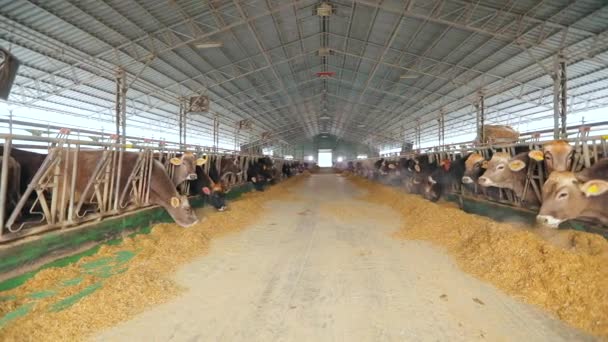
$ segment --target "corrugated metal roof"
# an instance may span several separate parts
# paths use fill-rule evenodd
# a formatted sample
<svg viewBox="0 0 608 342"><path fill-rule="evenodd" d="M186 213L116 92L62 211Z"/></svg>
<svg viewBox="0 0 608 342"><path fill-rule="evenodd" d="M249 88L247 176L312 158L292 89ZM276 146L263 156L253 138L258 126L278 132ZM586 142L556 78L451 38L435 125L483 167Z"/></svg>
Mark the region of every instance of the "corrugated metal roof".
<svg viewBox="0 0 608 342"><path fill-rule="evenodd" d="M536 118L552 114L552 73L558 53L567 61L570 111L608 106L608 4L602 0L515 0L507 3L499 0L449 0L409 1L331 0L335 13L324 20L314 14L318 0L263 0L207 1L161 0L52 1L0 0L0 46L10 49L22 62L10 102L41 107L112 119L116 71L122 66L129 76L129 120L166 125L177 120L180 98L205 93L212 100L212 112L191 119L192 134L208 135L215 115L221 120L220 133L222 140L232 140L238 120L247 119L254 121L253 132L239 132L242 142L258 139L263 132L271 132L282 143L301 141L322 132L381 145L399 145L402 139L413 139L416 120L420 120L424 135L435 138L438 113L444 112L447 132L473 128L475 120L474 102L484 93L489 121L502 124L524 117ZM195 43L222 41L221 48L197 49ZM336 75L327 79L317 79L316 72L333 71ZM321 46L331 50L327 57L316 55Z"/></svg>

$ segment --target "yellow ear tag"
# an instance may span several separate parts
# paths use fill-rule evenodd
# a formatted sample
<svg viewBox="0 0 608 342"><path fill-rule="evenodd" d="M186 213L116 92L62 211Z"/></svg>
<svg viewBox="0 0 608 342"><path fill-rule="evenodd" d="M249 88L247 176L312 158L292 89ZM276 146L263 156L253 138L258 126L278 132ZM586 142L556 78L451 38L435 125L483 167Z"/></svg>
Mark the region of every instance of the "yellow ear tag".
<svg viewBox="0 0 608 342"><path fill-rule="evenodd" d="M513 161L509 162L508 167L513 171L519 171L525 168L526 164L522 161L518 160Z"/></svg>
<svg viewBox="0 0 608 342"><path fill-rule="evenodd" d="M533 150L535 151L530 151L528 155L531 159L533 159L537 161L542 161L544 160L544 156L543 152L538 150Z"/></svg>
<svg viewBox="0 0 608 342"><path fill-rule="evenodd" d="M198 158L196 161L196 165L200 166L204 165L207 161L207 159L205 158Z"/></svg>
<svg viewBox="0 0 608 342"><path fill-rule="evenodd" d="M181 159L177 158L173 157L175 158L171 158L170 161L171 164L177 166L181 165Z"/></svg>
<svg viewBox="0 0 608 342"><path fill-rule="evenodd" d="M596 184L592 184L592 185L588 187L586 192L590 194L595 194L599 192L599 188Z"/></svg>
<svg viewBox="0 0 608 342"><path fill-rule="evenodd" d="M179 207L180 203L180 199L176 197L172 197L170 201L171 206L174 208L175 208Z"/></svg>

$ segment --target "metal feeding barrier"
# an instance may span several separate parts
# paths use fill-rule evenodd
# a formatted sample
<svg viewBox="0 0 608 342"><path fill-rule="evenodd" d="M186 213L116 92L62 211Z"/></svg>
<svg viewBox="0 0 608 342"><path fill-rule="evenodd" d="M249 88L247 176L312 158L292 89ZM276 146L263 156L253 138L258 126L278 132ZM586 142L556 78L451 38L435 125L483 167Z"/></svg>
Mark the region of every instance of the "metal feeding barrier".
<svg viewBox="0 0 608 342"><path fill-rule="evenodd" d="M366 160L377 161L383 159L387 161L396 161L402 158L412 158L423 155L428 156L429 162L440 161L446 159L453 161L459 158L463 158L472 153L478 153L487 160L496 152L504 152L513 157L518 150L526 149L530 151L535 150L541 150L544 143L554 140L552 136L547 135L548 131L526 133L526 138L514 143L498 144L479 144L472 142L445 145L414 151L399 155L369 158ZM511 189L498 188L498 198L494 197L487 193L485 188L478 186L477 182L470 191L459 182L455 182L449 190L452 194L460 196L482 196L488 200L519 207L529 207L521 199L526 197L531 190L538 201L542 204L542 187L548 176L542 161L537 161L531 158L527 171L526 180L522 196L519 199ZM561 139L569 142L574 148L571 171L576 172L589 167L602 158L608 158L608 135L590 135L593 129L604 131L608 122L603 122L590 125L579 125L568 128L571 138ZM349 161L355 163L362 160L358 159Z"/></svg>
<svg viewBox="0 0 608 342"><path fill-rule="evenodd" d="M261 156L240 153L234 151L204 146L179 144L160 140L126 137L127 143L123 144L119 135L10 120L9 131L18 130L29 132L33 135L0 133L0 139L3 143L2 148L0 175L0 243L52 230L78 226L84 223L150 206L150 198L153 164L157 161L163 164L171 180L176 168L169 160L188 152L193 153L195 157L207 159L203 170L209 175L211 165L215 165L217 174L221 174L222 160L227 157L241 169L239 173L232 172L222 179L228 187L246 183L249 163L258 160ZM21 174L9 176L10 159L14 152L30 153L41 161L28 184L14 184L19 192L16 204L8 198L10 183L21 179ZM92 170L84 180L77 177L84 161ZM126 152L138 155L134 163L125 169L124 161ZM100 151L97 159L83 161L83 155L91 151ZM181 195L190 194L189 182L185 182L177 190ZM125 180L122 170L131 170ZM276 162L282 166L282 158L273 158Z"/></svg>

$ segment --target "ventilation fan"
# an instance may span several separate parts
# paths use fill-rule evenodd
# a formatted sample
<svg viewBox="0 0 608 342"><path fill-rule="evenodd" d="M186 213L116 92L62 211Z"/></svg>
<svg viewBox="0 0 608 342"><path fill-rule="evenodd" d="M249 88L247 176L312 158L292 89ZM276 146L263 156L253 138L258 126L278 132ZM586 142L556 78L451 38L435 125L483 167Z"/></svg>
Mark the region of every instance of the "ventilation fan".
<svg viewBox="0 0 608 342"><path fill-rule="evenodd" d="M194 96L196 97L191 97L189 100L189 105L188 112L207 112L209 109L209 103L210 105L209 98L206 96Z"/></svg>
<svg viewBox="0 0 608 342"><path fill-rule="evenodd" d="M0 99L7 100L9 96L19 65L19 61L12 55L7 51L0 48Z"/></svg>

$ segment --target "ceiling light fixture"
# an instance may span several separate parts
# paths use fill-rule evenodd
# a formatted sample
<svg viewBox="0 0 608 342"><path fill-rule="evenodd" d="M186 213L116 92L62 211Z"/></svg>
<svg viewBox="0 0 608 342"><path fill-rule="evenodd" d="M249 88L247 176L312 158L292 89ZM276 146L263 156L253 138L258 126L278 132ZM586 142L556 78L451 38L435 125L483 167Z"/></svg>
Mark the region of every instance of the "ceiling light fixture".
<svg viewBox="0 0 608 342"><path fill-rule="evenodd" d="M223 42L219 42L212 41L208 42L200 43L195 44L195 47L199 49L214 48L222 47L223 46Z"/></svg>
<svg viewBox="0 0 608 342"><path fill-rule="evenodd" d="M316 14L321 17L326 17L332 15L333 11L333 6L326 2L324 2L320 4L319 5L316 9Z"/></svg>

